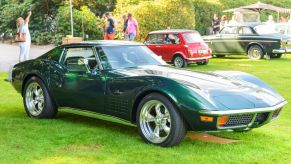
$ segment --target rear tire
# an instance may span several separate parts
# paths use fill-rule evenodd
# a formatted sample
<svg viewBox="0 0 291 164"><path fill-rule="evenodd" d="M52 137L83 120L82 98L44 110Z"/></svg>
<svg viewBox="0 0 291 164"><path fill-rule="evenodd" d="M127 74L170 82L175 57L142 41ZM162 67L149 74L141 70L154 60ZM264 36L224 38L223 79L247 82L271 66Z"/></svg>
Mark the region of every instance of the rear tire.
<svg viewBox="0 0 291 164"><path fill-rule="evenodd" d="M143 98L138 107L137 113L136 117L138 130L140 135L145 142L148 143L164 147L169 147L174 146L178 144L182 141L185 136L186 132L186 126L183 119L180 114L176 108L169 99L162 95L157 93L152 93Z"/></svg>
<svg viewBox="0 0 291 164"><path fill-rule="evenodd" d="M57 112L58 112L57 107L53 101L46 87L42 81L42 80L37 77L33 76L25 83L23 95L23 100L26 112L29 117L42 118L52 118L56 116Z"/></svg>
<svg viewBox="0 0 291 164"><path fill-rule="evenodd" d="M209 59L206 59L206 60L199 62L197 62L197 65L208 65L209 61Z"/></svg>
<svg viewBox="0 0 291 164"><path fill-rule="evenodd" d="M252 45L248 50L248 55L250 59L257 60L263 59L264 55L264 51L263 50L260 46L256 45Z"/></svg>
<svg viewBox="0 0 291 164"><path fill-rule="evenodd" d="M175 66L179 68L182 68L187 67L188 63L187 60L186 60L181 56L176 56L173 61L174 65Z"/></svg>

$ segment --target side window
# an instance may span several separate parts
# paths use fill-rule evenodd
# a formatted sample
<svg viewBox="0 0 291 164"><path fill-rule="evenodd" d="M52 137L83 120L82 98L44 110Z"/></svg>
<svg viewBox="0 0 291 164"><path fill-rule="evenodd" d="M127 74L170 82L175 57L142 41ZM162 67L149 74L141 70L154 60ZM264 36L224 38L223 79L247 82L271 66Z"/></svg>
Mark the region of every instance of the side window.
<svg viewBox="0 0 291 164"><path fill-rule="evenodd" d="M253 31L248 27L241 27L239 30L239 34L242 35L252 35L253 33Z"/></svg>
<svg viewBox="0 0 291 164"><path fill-rule="evenodd" d="M165 34L164 40L164 44L180 44L180 39L178 35L176 34Z"/></svg>
<svg viewBox="0 0 291 164"><path fill-rule="evenodd" d="M222 29L220 33L221 34L236 34L237 32L237 27L226 27Z"/></svg>
<svg viewBox="0 0 291 164"><path fill-rule="evenodd" d="M101 64L104 69L111 69L112 68L111 64L110 64L108 59L105 53L101 47L99 47L95 50L97 50L97 53L99 57Z"/></svg>
<svg viewBox="0 0 291 164"><path fill-rule="evenodd" d="M47 53L47 58L48 60L52 60L58 62L59 62L60 58L61 54L62 56L63 48L62 47L58 47L52 50Z"/></svg>
<svg viewBox="0 0 291 164"><path fill-rule="evenodd" d="M78 72L89 72L96 69L98 66L97 67L97 62L92 48L90 47L77 47L79 48L73 47L75 48L67 48L65 51L65 56L63 60L63 64L66 66L69 71Z"/></svg>
<svg viewBox="0 0 291 164"><path fill-rule="evenodd" d="M162 44L163 42L163 35L159 34L150 34L147 39L145 43L148 44Z"/></svg>

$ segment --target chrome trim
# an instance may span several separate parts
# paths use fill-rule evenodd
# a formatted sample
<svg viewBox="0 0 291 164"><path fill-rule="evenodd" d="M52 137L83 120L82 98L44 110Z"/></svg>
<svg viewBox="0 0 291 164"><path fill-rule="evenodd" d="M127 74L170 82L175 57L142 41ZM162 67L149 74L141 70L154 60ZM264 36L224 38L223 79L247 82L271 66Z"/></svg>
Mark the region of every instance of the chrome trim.
<svg viewBox="0 0 291 164"><path fill-rule="evenodd" d="M83 109L78 109L70 107L60 107L59 109L64 112L79 115L94 118L98 119L112 122L119 123L130 126L132 126L136 127L137 126L129 121L113 116L99 113L91 111L81 110Z"/></svg>
<svg viewBox="0 0 291 164"><path fill-rule="evenodd" d="M272 53L291 53L291 49L274 49L273 48Z"/></svg>
<svg viewBox="0 0 291 164"><path fill-rule="evenodd" d="M192 60L190 61L194 60L198 60L209 59L213 57L211 56L207 56L207 57L193 58L184 58L187 60Z"/></svg>
<svg viewBox="0 0 291 164"><path fill-rule="evenodd" d="M202 114L211 115L224 115L239 114L252 113L269 112L275 111L275 110L280 108L287 104L288 102L286 101L284 101L276 105L271 107L261 108L244 109L231 110L217 111L204 110L198 111Z"/></svg>

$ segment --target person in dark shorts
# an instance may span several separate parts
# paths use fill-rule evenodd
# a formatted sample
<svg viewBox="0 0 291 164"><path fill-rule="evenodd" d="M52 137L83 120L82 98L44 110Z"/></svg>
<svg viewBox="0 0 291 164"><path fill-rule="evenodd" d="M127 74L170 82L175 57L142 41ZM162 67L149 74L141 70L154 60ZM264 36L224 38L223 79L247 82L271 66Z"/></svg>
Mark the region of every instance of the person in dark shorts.
<svg viewBox="0 0 291 164"><path fill-rule="evenodd" d="M105 14L105 16L107 20L106 25L105 23L105 27L104 40L114 40L115 36L115 24L113 19L111 13L110 14L109 12Z"/></svg>
<svg viewBox="0 0 291 164"><path fill-rule="evenodd" d="M220 21L218 16L216 15L218 14L214 14L213 21L212 19L212 24L213 34L217 34L220 30Z"/></svg>

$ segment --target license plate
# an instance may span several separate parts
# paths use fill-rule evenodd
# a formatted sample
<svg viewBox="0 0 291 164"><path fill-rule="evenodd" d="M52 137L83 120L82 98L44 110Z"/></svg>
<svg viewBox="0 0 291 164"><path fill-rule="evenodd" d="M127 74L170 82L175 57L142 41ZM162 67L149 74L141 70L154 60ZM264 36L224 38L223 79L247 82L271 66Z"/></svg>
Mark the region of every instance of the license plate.
<svg viewBox="0 0 291 164"><path fill-rule="evenodd" d="M208 52L208 50L198 50L198 53L201 54L207 54Z"/></svg>

